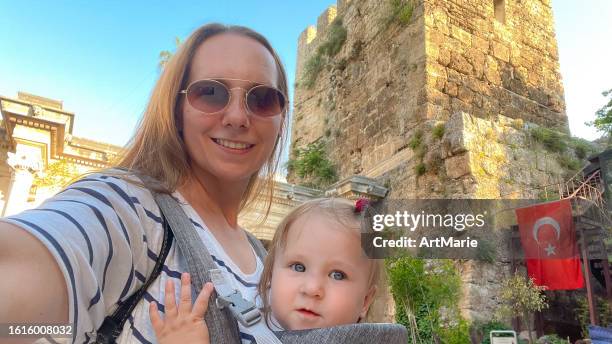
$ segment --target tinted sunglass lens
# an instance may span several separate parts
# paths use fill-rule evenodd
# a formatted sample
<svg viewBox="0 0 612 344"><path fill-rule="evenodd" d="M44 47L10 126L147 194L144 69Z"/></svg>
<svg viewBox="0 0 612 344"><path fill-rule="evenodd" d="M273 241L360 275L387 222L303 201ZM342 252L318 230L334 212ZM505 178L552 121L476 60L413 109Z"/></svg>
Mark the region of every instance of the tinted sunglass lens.
<svg viewBox="0 0 612 344"><path fill-rule="evenodd" d="M229 94L227 88L222 84L218 82L210 80L202 80L190 86L187 94L189 103L198 110L207 113L212 113L220 111L227 105L229 98Z"/></svg>
<svg viewBox="0 0 612 344"><path fill-rule="evenodd" d="M279 91L271 87L262 85L254 87L250 90L247 96L247 105L250 111L256 115L266 117L278 115L284 110L286 100L283 94Z"/></svg>

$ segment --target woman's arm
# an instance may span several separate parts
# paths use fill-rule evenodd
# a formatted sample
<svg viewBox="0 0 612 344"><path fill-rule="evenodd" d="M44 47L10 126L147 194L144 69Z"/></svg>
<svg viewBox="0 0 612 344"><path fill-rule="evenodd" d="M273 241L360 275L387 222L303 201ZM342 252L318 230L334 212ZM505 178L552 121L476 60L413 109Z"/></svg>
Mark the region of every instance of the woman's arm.
<svg viewBox="0 0 612 344"><path fill-rule="evenodd" d="M53 256L40 240L19 227L6 223L0 223L0 275L3 279L0 283L0 324L14 323L33 324L49 324L54 323L68 325L68 303L67 288L64 277ZM35 339L29 338L15 338L14 343L30 343ZM0 338L3 343L8 343L9 338Z"/></svg>

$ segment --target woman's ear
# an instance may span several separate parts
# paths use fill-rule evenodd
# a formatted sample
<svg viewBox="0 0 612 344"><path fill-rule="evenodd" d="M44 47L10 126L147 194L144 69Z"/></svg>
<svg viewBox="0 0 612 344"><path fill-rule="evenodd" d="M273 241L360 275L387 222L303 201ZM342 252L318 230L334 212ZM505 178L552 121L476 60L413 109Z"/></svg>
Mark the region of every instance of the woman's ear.
<svg viewBox="0 0 612 344"><path fill-rule="evenodd" d="M364 298L364 302L360 315L360 321L363 321L365 318L369 309L369 308L374 300L374 296L375 296L377 290L377 286L372 286Z"/></svg>

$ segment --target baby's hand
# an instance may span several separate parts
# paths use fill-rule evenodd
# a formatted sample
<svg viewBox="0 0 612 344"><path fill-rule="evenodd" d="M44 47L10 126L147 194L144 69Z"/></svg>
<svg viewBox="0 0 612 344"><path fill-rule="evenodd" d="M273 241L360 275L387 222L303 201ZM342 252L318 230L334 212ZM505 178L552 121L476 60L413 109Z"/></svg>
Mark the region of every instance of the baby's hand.
<svg viewBox="0 0 612 344"><path fill-rule="evenodd" d="M184 272L181 276L180 302L177 310L175 299L174 284L169 278L166 283L165 294L165 319L161 319L156 303L151 301L149 310L151 321L159 344L189 343L195 343L210 344L209 332L206 324L204 320L204 316L206 312L209 298L213 290L213 286L210 282L205 284L197 298L192 309L191 298L190 274Z"/></svg>

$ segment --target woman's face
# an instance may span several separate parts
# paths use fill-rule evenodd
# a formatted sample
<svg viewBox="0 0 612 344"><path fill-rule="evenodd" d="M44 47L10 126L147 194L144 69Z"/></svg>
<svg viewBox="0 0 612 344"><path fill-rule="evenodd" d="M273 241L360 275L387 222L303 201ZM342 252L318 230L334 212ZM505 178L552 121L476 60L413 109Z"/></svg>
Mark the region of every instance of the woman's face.
<svg viewBox="0 0 612 344"><path fill-rule="evenodd" d="M274 58L266 48L254 39L234 33L225 33L211 37L198 47L192 62L188 84L201 79L214 78L241 79L239 80L221 80L231 92L231 101L223 111L213 114L206 114L192 107L187 101L185 96L181 96L182 120L181 126L186 147L196 172L218 180L230 182L247 181L269 158L274 148L284 117L280 115L269 117L260 117L248 113L244 99L246 90L258 84L277 86L278 73Z"/></svg>

